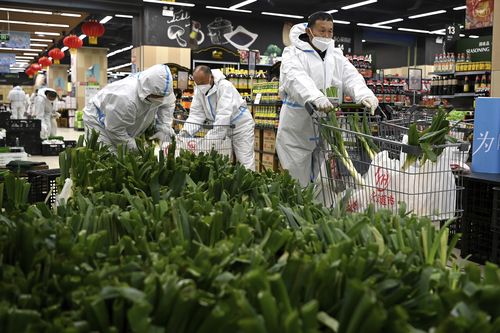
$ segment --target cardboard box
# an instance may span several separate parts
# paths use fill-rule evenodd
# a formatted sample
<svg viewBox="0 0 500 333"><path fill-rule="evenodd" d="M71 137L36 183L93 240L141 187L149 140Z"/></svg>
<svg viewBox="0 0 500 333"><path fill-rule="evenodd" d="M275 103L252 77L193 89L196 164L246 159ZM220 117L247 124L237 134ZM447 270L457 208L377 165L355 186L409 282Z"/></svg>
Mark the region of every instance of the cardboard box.
<svg viewBox="0 0 500 333"><path fill-rule="evenodd" d="M262 151L262 130L256 128L254 131L254 150L260 151L261 149Z"/></svg>
<svg viewBox="0 0 500 333"><path fill-rule="evenodd" d="M262 163L261 161L262 167L262 171L268 170L277 171L278 166L278 162L276 157L275 154L266 153L262 153Z"/></svg>
<svg viewBox="0 0 500 333"><path fill-rule="evenodd" d="M276 134L275 130L271 129L264 129L263 132L263 147L262 149L264 152L274 154L276 151Z"/></svg>
<svg viewBox="0 0 500 333"><path fill-rule="evenodd" d="M255 170L256 172L260 172L261 170L261 153L259 152L254 152L255 156Z"/></svg>

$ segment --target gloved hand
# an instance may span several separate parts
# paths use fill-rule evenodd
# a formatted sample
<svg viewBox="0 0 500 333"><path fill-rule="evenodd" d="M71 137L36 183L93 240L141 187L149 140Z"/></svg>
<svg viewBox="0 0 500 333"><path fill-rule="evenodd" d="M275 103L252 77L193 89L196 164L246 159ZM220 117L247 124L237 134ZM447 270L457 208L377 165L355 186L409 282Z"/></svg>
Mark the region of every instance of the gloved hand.
<svg viewBox="0 0 500 333"><path fill-rule="evenodd" d="M326 96L322 96L313 101L313 103L318 110L319 111L324 112L328 112L332 110L333 108L333 106Z"/></svg>
<svg viewBox="0 0 500 333"><path fill-rule="evenodd" d="M151 140L157 140L161 143L159 144L162 145L165 143L170 143L171 141L172 136L175 136L175 132L172 128L168 128L168 129L161 131L159 131L149 138Z"/></svg>
<svg viewBox="0 0 500 333"><path fill-rule="evenodd" d="M372 96L372 97L365 98L365 99L360 102L366 107L371 109L370 110L371 115L374 115L379 103L377 98Z"/></svg>
<svg viewBox="0 0 500 333"><path fill-rule="evenodd" d="M57 119L61 117L61 114L58 112L53 112L51 115L51 117Z"/></svg>

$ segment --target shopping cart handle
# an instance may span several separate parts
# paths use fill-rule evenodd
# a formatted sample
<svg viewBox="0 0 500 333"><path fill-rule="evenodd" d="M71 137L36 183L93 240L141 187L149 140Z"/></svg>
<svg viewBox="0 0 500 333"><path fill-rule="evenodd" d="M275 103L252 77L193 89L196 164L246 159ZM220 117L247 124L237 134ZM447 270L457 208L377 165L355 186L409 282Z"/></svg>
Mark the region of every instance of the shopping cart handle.
<svg viewBox="0 0 500 333"><path fill-rule="evenodd" d="M317 110L314 104L312 103L314 102L309 101L305 103L305 107L308 112L311 116L316 112L317 112Z"/></svg>

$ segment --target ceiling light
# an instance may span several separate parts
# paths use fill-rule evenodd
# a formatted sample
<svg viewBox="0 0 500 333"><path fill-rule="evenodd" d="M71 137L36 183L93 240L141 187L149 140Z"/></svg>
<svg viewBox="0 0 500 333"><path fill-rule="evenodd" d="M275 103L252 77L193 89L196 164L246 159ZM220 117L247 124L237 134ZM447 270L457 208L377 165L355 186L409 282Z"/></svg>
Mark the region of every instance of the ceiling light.
<svg viewBox="0 0 500 333"><path fill-rule="evenodd" d="M132 65L132 63L127 63L125 64L109 68L108 69L107 71L109 71L107 72L111 71L122 68L127 67Z"/></svg>
<svg viewBox="0 0 500 333"><path fill-rule="evenodd" d="M465 34L461 34L458 36L462 37L465 37Z"/></svg>
<svg viewBox="0 0 500 333"><path fill-rule="evenodd" d="M398 28L399 31L415 32L420 33L426 33L428 34L432 32L425 30L414 29L404 28L403 28Z"/></svg>
<svg viewBox="0 0 500 333"><path fill-rule="evenodd" d="M421 14L410 16L409 17L410 19L414 19L424 17L435 15L446 13L446 10L437 10L439 11L435 11Z"/></svg>
<svg viewBox="0 0 500 333"><path fill-rule="evenodd" d="M362 23L357 23L358 26L370 27L374 28L385 29L392 29L392 27L388 26L377 25Z"/></svg>
<svg viewBox="0 0 500 333"><path fill-rule="evenodd" d="M79 17L83 16L81 14L71 13L62 13L59 15L63 16L72 17Z"/></svg>
<svg viewBox="0 0 500 333"><path fill-rule="evenodd" d="M30 38L30 41L33 42L47 42L52 43L53 41L54 40L48 39L42 39L34 38Z"/></svg>
<svg viewBox="0 0 500 333"><path fill-rule="evenodd" d="M372 24L374 25L381 25L393 23L404 21L404 19L400 18L395 19L386 21L379 22L377 23Z"/></svg>
<svg viewBox="0 0 500 333"><path fill-rule="evenodd" d="M108 16L104 17L102 20L101 19L99 23L104 24L110 21L113 17L114 16Z"/></svg>
<svg viewBox="0 0 500 333"><path fill-rule="evenodd" d="M351 23L352 22L340 20L333 20L334 23L343 24L347 25Z"/></svg>
<svg viewBox="0 0 500 333"><path fill-rule="evenodd" d="M114 51L107 54L107 56L108 58L114 55L130 50L133 48L133 45L130 45L130 46Z"/></svg>
<svg viewBox="0 0 500 333"><path fill-rule="evenodd" d="M35 35L44 36L44 35L53 36L59 36L60 34L61 33L49 32L35 32Z"/></svg>
<svg viewBox="0 0 500 333"><path fill-rule="evenodd" d="M242 1L242 2L235 5L228 7L232 9L237 9L239 8L247 5L257 1L258 0L244 0L246 1Z"/></svg>
<svg viewBox="0 0 500 333"><path fill-rule="evenodd" d="M31 59L29 60L36 58L32 56L17 56L14 58L19 59Z"/></svg>
<svg viewBox="0 0 500 333"><path fill-rule="evenodd" d="M38 53L23 53L24 56L36 56L34 57L38 56Z"/></svg>
<svg viewBox="0 0 500 333"><path fill-rule="evenodd" d="M18 12L35 14L50 15L52 15L52 12L48 11L29 10L23 9L12 8L8 8L0 7L0 11Z"/></svg>
<svg viewBox="0 0 500 333"><path fill-rule="evenodd" d="M331 14L336 13L339 11L335 9L332 10L330 10L325 13L327 13Z"/></svg>
<svg viewBox="0 0 500 333"><path fill-rule="evenodd" d="M368 1L364 1L357 3L352 4L347 6L341 7L341 9L346 10L358 7L365 5L366 5L378 2L378 0L366 0Z"/></svg>
<svg viewBox="0 0 500 333"><path fill-rule="evenodd" d="M304 17L305 16L294 15L278 13L268 12L261 12L261 14L271 16L287 17L290 18L303 19Z"/></svg>
<svg viewBox="0 0 500 333"><path fill-rule="evenodd" d="M82 33L79 37L80 40L84 40L87 36L88 35L83 34Z"/></svg>
<svg viewBox="0 0 500 333"><path fill-rule="evenodd" d="M27 49L21 48L16 48L0 47L0 51L27 51L38 52L42 52L42 49L37 49L25 48Z"/></svg>
<svg viewBox="0 0 500 333"><path fill-rule="evenodd" d="M480 37L476 35L469 35L469 38L476 39Z"/></svg>
<svg viewBox="0 0 500 333"><path fill-rule="evenodd" d="M227 11L241 12L246 13L251 13L253 12L249 10L235 9L223 7L211 6L206 6L207 9L211 9Z"/></svg>
<svg viewBox="0 0 500 333"><path fill-rule="evenodd" d="M35 43L31 43L30 46L33 47L48 47L48 44Z"/></svg>
<svg viewBox="0 0 500 333"><path fill-rule="evenodd" d="M363 39L362 42L363 43L365 43L367 41Z"/></svg>
<svg viewBox="0 0 500 333"><path fill-rule="evenodd" d="M457 7L454 7L453 10L458 11L459 10L463 10L467 8L467 6L461 6Z"/></svg>
<svg viewBox="0 0 500 333"><path fill-rule="evenodd" d="M67 46L63 46L65 47L61 48L61 51L64 52L69 49Z"/></svg>
<svg viewBox="0 0 500 333"><path fill-rule="evenodd" d="M135 16L129 15L119 14L115 14L115 17L124 18L134 19L132 18Z"/></svg>
<svg viewBox="0 0 500 333"><path fill-rule="evenodd" d="M431 34L443 35L446 35L446 30L444 29L440 29L438 30L428 32Z"/></svg>
<svg viewBox="0 0 500 333"><path fill-rule="evenodd" d="M50 23L32 22L22 21L4 20L0 20L0 23L5 23L23 25L32 25L37 26L56 27L62 27L67 28L70 26L66 24L56 24Z"/></svg>
<svg viewBox="0 0 500 333"><path fill-rule="evenodd" d="M193 7L196 5L192 3L176 2L170 2L158 0L143 0L143 2L152 3L156 3L164 5L173 5L180 6Z"/></svg>

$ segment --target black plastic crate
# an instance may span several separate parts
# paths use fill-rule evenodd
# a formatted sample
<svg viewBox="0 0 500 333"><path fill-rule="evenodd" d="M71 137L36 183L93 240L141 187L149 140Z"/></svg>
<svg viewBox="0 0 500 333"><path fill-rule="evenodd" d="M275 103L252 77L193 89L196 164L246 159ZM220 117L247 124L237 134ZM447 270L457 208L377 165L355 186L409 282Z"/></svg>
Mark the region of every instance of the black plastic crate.
<svg viewBox="0 0 500 333"><path fill-rule="evenodd" d="M64 144L42 144L42 156L58 156L64 149Z"/></svg>
<svg viewBox="0 0 500 333"><path fill-rule="evenodd" d="M500 187L496 187L492 188L493 193L492 214L491 227L492 231L500 234Z"/></svg>
<svg viewBox="0 0 500 333"><path fill-rule="evenodd" d="M9 121L8 119L7 129L18 131L36 131L40 132L41 130L41 120L39 119L10 119Z"/></svg>
<svg viewBox="0 0 500 333"><path fill-rule="evenodd" d="M10 119L11 115L11 113L9 112L3 111L1 112L0 113L0 128L4 128L5 130L8 126L8 123Z"/></svg>
<svg viewBox="0 0 500 333"><path fill-rule="evenodd" d="M73 140L64 140L65 148L75 148L77 145L77 141Z"/></svg>
<svg viewBox="0 0 500 333"><path fill-rule="evenodd" d="M60 169L50 169L46 170L38 170L28 171L28 181L31 185L29 195L29 199L30 203L45 202L50 192L50 195L48 198L47 203L50 206L54 205L56 201L57 189L56 178L60 176Z"/></svg>
<svg viewBox="0 0 500 333"><path fill-rule="evenodd" d="M19 145L23 147L28 154L33 155L41 155L42 150L41 143L42 141L40 137L40 133L35 131L31 132L27 132L21 133L23 132L7 130L6 143L7 146L14 147L17 145L17 138L19 142Z"/></svg>

